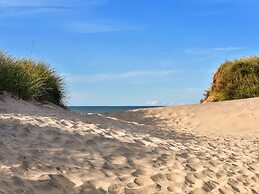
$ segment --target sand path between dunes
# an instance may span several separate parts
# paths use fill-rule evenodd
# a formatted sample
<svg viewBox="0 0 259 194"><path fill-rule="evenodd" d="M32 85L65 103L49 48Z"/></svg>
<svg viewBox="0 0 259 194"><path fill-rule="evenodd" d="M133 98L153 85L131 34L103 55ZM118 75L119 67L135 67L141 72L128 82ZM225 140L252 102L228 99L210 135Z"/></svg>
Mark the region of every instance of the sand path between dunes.
<svg viewBox="0 0 259 194"><path fill-rule="evenodd" d="M84 115L68 112L55 107L39 106L5 97L0 103L0 193L43 193L55 194L64 193L68 194L79 193L141 193L145 194L154 193L247 193L255 194L259 192L259 162L257 158L259 150L256 140L258 136L259 116L259 98L237 101L199 105L140 110L121 113Z"/></svg>

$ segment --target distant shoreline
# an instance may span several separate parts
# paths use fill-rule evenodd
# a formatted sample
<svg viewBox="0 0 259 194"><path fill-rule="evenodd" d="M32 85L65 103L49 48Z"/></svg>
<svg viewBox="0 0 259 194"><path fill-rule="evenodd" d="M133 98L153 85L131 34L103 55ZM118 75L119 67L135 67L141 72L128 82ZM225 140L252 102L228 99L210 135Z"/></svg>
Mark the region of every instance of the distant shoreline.
<svg viewBox="0 0 259 194"><path fill-rule="evenodd" d="M133 110L147 108L152 108L165 107L163 106L68 106L69 110L73 111L71 112L84 113L102 113L117 112Z"/></svg>

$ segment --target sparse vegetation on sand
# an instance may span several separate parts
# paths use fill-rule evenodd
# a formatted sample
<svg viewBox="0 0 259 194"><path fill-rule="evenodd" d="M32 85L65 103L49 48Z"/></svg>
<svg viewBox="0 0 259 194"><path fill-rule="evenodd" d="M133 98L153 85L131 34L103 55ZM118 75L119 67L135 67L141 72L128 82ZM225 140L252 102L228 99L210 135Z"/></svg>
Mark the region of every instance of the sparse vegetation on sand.
<svg viewBox="0 0 259 194"><path fill-rule="evenodd" d="M246 57L248 58L243 58L233 61L227 61L221 65L214 75L212 84L210 90L206 91L204 99L200 102L210 102L230 100L258 97L259 95L259 57Z"/></svg>
<svg viewBox="0 0 259 194"><path fill-rule="evenodd" d="M65 96L64 83L62 77L59 75L51 68L43 62L37 62L31 59L18 59L7 55L1 52L0 55L0 93L8 92L15 96L24 100L35 100L41 102L48 102L53 103L59 106L64 106L64 100Z"/></svg>

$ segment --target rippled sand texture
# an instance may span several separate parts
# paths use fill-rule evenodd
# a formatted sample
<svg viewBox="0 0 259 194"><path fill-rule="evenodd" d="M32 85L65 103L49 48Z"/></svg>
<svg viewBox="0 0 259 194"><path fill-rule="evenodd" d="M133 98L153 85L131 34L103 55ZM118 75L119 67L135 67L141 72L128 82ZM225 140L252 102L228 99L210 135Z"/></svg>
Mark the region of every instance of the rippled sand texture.
<svg viewBox="0 0 259 194"><path fill-rule="evenodd" d="M41 107L7 98L4 102L0 102L0 193L30 193L55 194L64 193L68 194L79 193L141 193L145 194L156 193L248 193L254 194L259 193L259 164L258 155L259 150L257 142L258 130L250 127L255 124L247 123L250 128L246 130L238 128L241 121L236 121L236 127L239 132L238 136L234 129L223 129L221 124L207 129L203 128L205 122L215 122L208 117L198 119L197 113L206 115L214 109L219 112L218 103L205 109L203 105L184 107L152 109L102 115L98 114L82 115L51 107ZM248 111L248 106L242 110L241 106L248 101L238 101L230 103L231 107L236 105L236 109L231 116L231 109L225 103L223 115L224 121L229 119L228 115L234 119L234 114L241 114L238 120L246 119L242 111ZM249 101L251 107L253 102L259 104L259 99ZM199 112L199 106L201 111L207 110L206 114ZM259 123L256 118L253 122L259 126ZM255 119L257 112L258 108L253 114ZM238 106L240 111L236 113ZM229 123L235 123L232 119Z"/></svg>

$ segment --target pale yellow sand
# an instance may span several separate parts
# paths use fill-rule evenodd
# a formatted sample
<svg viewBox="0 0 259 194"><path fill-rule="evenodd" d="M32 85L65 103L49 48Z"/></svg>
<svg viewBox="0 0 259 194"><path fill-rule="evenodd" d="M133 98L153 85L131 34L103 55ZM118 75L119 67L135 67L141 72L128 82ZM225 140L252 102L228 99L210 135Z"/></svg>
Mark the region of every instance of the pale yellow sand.
<svg viewBox="0 0 259 194"><path fill-rule="evenodd" d="M154 193L248 193L254 194L259 193L259 166L258 155L259 149L256 139L259 135L259 98L255 99L200 105L141 110L122 113L82 115L65 111L56 107L37 106L7 97L0 101L0 193L53 194L66 193L141 193L145 194Z"/></svg>

